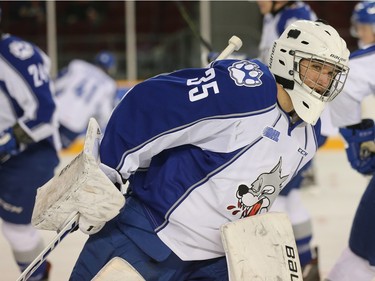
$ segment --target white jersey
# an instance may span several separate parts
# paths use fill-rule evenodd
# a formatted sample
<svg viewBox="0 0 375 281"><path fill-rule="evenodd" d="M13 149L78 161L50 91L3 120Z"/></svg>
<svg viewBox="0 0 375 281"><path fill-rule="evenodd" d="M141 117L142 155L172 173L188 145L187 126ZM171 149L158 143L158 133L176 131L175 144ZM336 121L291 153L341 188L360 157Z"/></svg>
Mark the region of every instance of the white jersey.
<svg viewBox="0 0 375 281"><path fill-rule="evenodd" d="M274 77L265 65L256 60L247 61L219 60L209 68L180 70L170 74L157 76L138 84L126 94L113 112L100 146L100 155L102 163L117 170L122 177L129 180L129 187L133 195L142 202L147 216L161 240L183 260L199 260L225 256L220 237L220 226L227 222L237 220L268 211L279 192L315 154L320 130L320 120L315 127L304 123L291 124L289 116L277 104L277 87Z"/></svg>
<svg viewBox="0 0 375 281"><path fill-rule="evenodd" d="M297 2L290 5L285 6L274 14L269 13L265 15L263 19L263 23L261 39L259 46L259 58L263 63L268 64L268 59L269 51L274 41L274 40L278 39L287 26L294 22L298 20L304 19L309 20L316 20L317 18L315 14L306 3L301 2Z"/></svg>
<svg viewBox="0 0 375 281"><path fill-rule="evenodd" d="M25 133L35 142L47 139L53 143L57 150L60 146L58 131L57 117L55 113L55 104L52 91L52 83L50 79L50 61L46 54L36 46L15 36L6 34L2 36L0 43L0 116L0 132L18 123Z"/></svg>
<svg viewBox="0 0 375 281"><path fill-rule="evenodd" d="M114 101L116 93L116 82L102 70L97 66L81 60L74 60L69 63L68 67L61 72L55 82L56 90L56 99L59 118L61 124L68 129L76 133L81 133L85 131L90 117L95 117L102 129L104 129L114 106Z"/></svg>
<svg viewBox="0 0 375 281"><path fill-rule="evenodd" d="M371 45L352 53L350 57L349 64L350 69L347 81L342 92L332 101L330 105L332 118L333 123L337 126L342 127L360 123L362 118L362 110L361 103L364 98L375 93L375 83L373 66L375 65L375 45Z"/></svg>

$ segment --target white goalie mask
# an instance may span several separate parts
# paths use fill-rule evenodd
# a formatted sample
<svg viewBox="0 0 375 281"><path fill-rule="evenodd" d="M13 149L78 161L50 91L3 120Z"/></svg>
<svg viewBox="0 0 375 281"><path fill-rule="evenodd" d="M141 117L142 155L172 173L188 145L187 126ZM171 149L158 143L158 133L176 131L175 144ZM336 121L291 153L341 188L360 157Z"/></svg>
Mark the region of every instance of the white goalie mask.
<svg viewBox="0 0 375 281"><path fill-rule="evenodd" d="M299 20L288 26L279 39L275 40L269 54L269 67L271 71L275 76L277 82L282 85L289 95L291 99L295 111L301 119L310 124L315 125L325 107L326 102L332 101L341 91L345 83L347 75L349 70L348 63L350 53L345 42L334 28L320 21L315 21ZM327 82L323 88L321 82L324 78ZM313 72L314 82L310 77Z"/></svg>

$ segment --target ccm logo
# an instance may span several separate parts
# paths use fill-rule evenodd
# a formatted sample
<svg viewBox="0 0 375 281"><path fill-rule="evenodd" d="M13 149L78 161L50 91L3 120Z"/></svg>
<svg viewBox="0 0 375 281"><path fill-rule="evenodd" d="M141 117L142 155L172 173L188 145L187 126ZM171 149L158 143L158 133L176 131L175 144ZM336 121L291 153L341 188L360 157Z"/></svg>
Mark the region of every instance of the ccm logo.
<svg viewBox="0 0 375 281"><path fill-rule="evenodd" d="M287 258L288 266L290 273L290 280L293 281L297 280L301 280L298 275L298 268L296 258L296 254L294 248L289 246L285 245L286 254Z"/></svg>
<svg viewBox="0 0 375 281"><path fill-rule="evenodd" d="M298 151L301 155L306 156L307 156L308 153L304 150L302 148L298 148Z"/></svg>

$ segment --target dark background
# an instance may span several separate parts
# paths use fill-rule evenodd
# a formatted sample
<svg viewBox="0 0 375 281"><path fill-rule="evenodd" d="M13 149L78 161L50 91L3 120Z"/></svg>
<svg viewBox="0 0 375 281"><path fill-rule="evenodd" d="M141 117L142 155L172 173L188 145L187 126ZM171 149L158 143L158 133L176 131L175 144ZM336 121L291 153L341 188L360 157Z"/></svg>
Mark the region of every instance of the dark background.
<svg viewBox="0 0 375 281"><path fill-rule="evenodd" d="M58 54L58 68L65 66L71 59L78 58L90 61L98 51L108 50L116 54L118 65L117 80L126 78L125 5L124 1L56 1L57 42ZM162 72L167 72L180 68L200 66L200 42L183 17L178 8L176 1L136 1L137 62L139 79L144 79ZM254 58L257 54L257 48L261 33L262 19L256 3L251 1L211 1L210 5L211 11L212 41L213 49L220 52L226 45L229 37L235 33L245 42L240 52L244 52ZM2 15L1 27L3 31L16 35L35 43L45 51L47 47L46 32L46 1L1 1ZM327 21L339 31L340 35L347 41L349 50L356 50L356 40L349 35L350 19L353 8L357 1L307 1L319 17ZM199 1L179 1L189 16L193 25L199 30Z"/></svg>

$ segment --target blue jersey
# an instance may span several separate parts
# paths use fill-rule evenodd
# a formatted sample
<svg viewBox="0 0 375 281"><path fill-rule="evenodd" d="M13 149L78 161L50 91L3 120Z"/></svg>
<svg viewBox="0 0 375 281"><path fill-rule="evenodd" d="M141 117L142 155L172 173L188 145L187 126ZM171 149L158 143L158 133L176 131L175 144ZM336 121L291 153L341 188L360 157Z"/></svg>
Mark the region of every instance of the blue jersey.
<svg viewBox="0 0 375 281"><path fill-rule="evenodd" d="M53 97L50 77L49 75L50 63L48 58L44 52L34 45L17 37L7 34L2 36L0 43L0 63L2 71L0 73L0 103L1 107L0 116L0 132L18 123L30 138L35 142L46 139L53 141L57 148L59 144L59 139L57 131L57 121L55 115L55 103Z"/></svg>
<svg viewBox="0 0 375 281"><path fill-rule="evenodd" d="M320 130L320 122L314 127L301 122L291 125L289 116L279 106L277 100L277 86L273 76L265 65L256 60L224 60L215 62L207 68L182 70L157 76L138 84L125 95L112 114L100 146L100 156L103 163L117 170L123 178L129 179L131 192L143 203L145 211L160 239L183 260L199 260L223 256L224 252L220 238L220 226L224 223L268 211L276 196L288 182L315 154L317 147L317 134Z"/></svg>
<svg viewBox="0 0 375 281"><path fill-rule="evenodd" d="M353 52L350 57L349 64L350 70L350 74L341 93L330 103L333 122L338 126L343 127L360 123L363 117L362 112L362 106L365 98L375 93L375 84L373 67L375 63L375 44L371 44ZM361 258L367 261L372 267L375 266L375 228L373 223L373 219L375 215L375 178L373 175L360 201L353 220L349 241L349 247L351 251ZM334 267L340 272L340 267L342 262L339 261Z"/></svg>
<svg viewBox="0 0 375 281"><path fill-rule="evenodd" d="M36 46L17 37L6 34L1 37L0 48L0 132L18 124L33 142L28 144L20 143L20 152L1 164L0 173L0 216L2 220L17 224L30 224L37 188L42 185L53 176L55 167L60 163L56 150L59 146L58 126L55 114L55 105L52 92L52 87L49 74L50 64L49 60L45 53Z"/></svg>
<svg viewBox="0 0 375 281"><path fill-rule="evenodd" d="M273 14L270 13L265 15L263 19L263 23L261 40L259 46L259 56L262 61L267 64L268 60L269 51L274 41L279 38L288 25L298 20L311 20L315 21L317 18L315 14L311 9L309 5L303 2L298 2L298 1L284 7L280 10Z"/></svg>

